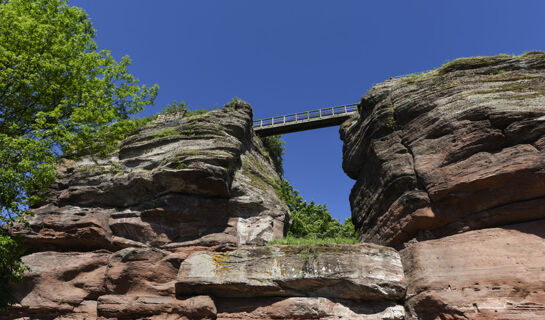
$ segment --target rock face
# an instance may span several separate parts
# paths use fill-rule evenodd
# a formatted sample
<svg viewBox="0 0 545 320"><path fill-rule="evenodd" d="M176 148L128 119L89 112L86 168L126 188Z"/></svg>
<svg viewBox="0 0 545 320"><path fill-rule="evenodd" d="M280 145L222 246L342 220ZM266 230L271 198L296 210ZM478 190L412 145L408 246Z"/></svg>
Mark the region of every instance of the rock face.
<svg viewBox="0 0 545 320"><path fill-rule="evenodd" d="M242 245L261 245L284 234L284 225L289 222L289 210L276 194L275 188L280 177L260 140L252 133L252 109L246 103L237 102L203 115L186 117L182 114L161 116L123 141L119 152L108 159L84 158L77 161L65 160L58 166L58 179L49 192L42 206L34 209L34 216L29 217L30 229L15 227L12 232L24 236L30 253L22 258L29 268L21 285L16 288L17 303L8 313L0 314L0 319L28 318L37 319L144 319L215 319L217 312L214 301L209 296L196 296L177 299L175 293L176 278L181 262L194 252L206 250L231 250Z"/></svg>
<svg viewBox="0 0 545 320"><path fill-rule="evenodd" d="M42 320L81 319L334 319L404 320L405 310L401 303L406 287L400 256L395 250L377 245L340 246L264 247L266 242L283 236L289 220L289 210L276 194L279 175L266 150L251 128L252 112L247 104L239 102L197 117L163 116L143 127L123 141L119 152L108 159L85 158L78 161L64 160L59 166L58 178L42 205L34 210L35 216L29 217L30 229L15 227L11 231L26 238L29 251L22 259L29 268L22 283L15 288L17 303L8 312L0 313L0 319L38 319Z"/></svg>
<svg viewBox="0 0 545 320"><path fill-rule="evenodd" d="M545 319L545 53L533 52L518 57L500 56L457 60L429 73L390 80L373 88L360 102L358 115L342 124L343 166L348 175L357 180L350 196L353 220L363 240L371 243L350 245L263 246L270 240L283 236L289 223L289 210L276 194L279 176L261 141L252 133L252 109L244 102L235 102L219 110L193 117L161 116L124 140L118 153L107 159L64 160L59 166L58 179L33 217L29 217L30 229L15 226L11 231L26 238L29 249L23 260L29 268L22 283L15 287L17 302L8 312L0 313L0 319L26 319L330 319L398 320L407 319L439 320L450 319Z"/></svg>
<svg viewBox="0 0 545 320"><path fill-rule="evenodd" d="M315 296L354 300L397 300L403 298L405 291L405 283L402 265L398 254L394 249L368 244L359 245L331 245L275 246L239 249L228 253L216 253L204 252L192 255L181 264L176 285L176 292L181 295L206 294L224 298L233 297L249 298L263 296L275 297L282 296Z"/></svg>
<svg viewBox="0 0 545 320"><path fill-rule="evenodd" d="M545 319L545 219L541 221L467 232L439 239L412 244L402 251L403 260L409 282L406 304L411 315L417 319L440 319L439 314L448 319Z"/></svg>
<svg viewBox="0 0 545 320"><path fill-rule="evenodd" d="M403 249L401 254L408 285L405 303L408 318L429 320L450 319L545 319L545 144L545 53L531 52L518 57L506 56L469 58L456 60L428 73L390 80L376 86L361 99L357 115L340 126L343 143L343 167L347 174L357 180L350 196L353 221L363 240Z"/></svg>
<svg viewBox="0 0 545 320"><path fill-rule="evenodd" d="M354 223L364 240L398 247L412 238L433 239L465 231L545 218L545 53L533 52L519 57L501 56L457 60L430 73L391 80L375 86L360 102L358 116L342 125L341 134L345 144L343 150L343 167L347 174L357 181L351 192L350 199Z"/></svg>
<svg viewBox="0 0 545 320"><path fill-rule="evenodd" d="M225 253L200 252L192 255L182 262L177 278L176 289L177 296L204 295L214 295L218 312L218 319L400 319L405 319L405 308L397 302L404 298L406 284L399 254L394 249L370 244L358 245L311 245L289 246L248 247Z"/></svg>
<svg viewBox="0 0 545 320"><path fill-rule="evenodd" d="M253 135L251 127L252 115L251 108L244 102L202 115L186 118L181 114L162 117L143 127L123 141L119 153L108 159L84 159L80 161L65 160L59 168L58 179L45 205L34 210L35 216L29 218L32 231L22 230L30 246L43 251L45 246L66 250L81 248L88 250L104 249L115 250L137 246L151 246L164 249L196 245L234 247L244 244L261 244L283 236L283 226L289 217L287 208L275 193L275 183L280 178L260 141Z"/></svg>

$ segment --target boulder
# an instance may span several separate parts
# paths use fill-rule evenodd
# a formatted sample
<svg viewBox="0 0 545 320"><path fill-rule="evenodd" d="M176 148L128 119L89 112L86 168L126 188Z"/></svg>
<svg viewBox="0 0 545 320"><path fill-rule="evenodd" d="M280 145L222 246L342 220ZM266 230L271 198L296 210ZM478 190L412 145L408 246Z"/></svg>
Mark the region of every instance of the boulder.
<svg viewBox="0 0 545 320"><path fill-rule="evenodd" d="M275 246L243 248L227 253L197 252L182 262L176 282L176 294L181 295L210 294L216 297L237 297L242 298L280 296L314 296L356 300L394 300L402 298L405 292L405 281L402 266L398 253L390 248L369 244L357 245L321 245Z"/></svg>
<svg viewBox="0 0 545 320"><path fill-rule="evenodd" d="M545 219L533 222L467 232L438 239L412 243L405 249L400 251L408 283L406 308L413 319L490 319L519 320L545 319Z"/></svg>
<svg viewBox="0 0 545 320"><path fill-rule="evenodd" d="M545 53L533 52L516 57L512 56L483 57L459 59L431 72L394 79L375 86L363 97L358 107L358 114L341 125L341 136L343 140L343 169L356 182L350 194L353 220L357 229L364 240L401 248L403 243L413 238L420 240L433 239L471 230L499 226L545 218L545 64Z"/></svg>

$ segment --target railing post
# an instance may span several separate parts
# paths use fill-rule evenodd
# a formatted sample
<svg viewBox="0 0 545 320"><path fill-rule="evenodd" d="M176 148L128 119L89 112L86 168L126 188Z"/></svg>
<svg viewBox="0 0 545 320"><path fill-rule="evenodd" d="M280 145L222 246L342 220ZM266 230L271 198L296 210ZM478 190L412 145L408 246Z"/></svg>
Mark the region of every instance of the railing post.
<svg viewBox="0 0 545 320"><path fill-rule="evenodd" d="M286 117L284 114L283 119L283 124L287 123L286 122Z"/></svg>
<svg viewBox="0 0 545 320"><path fill-rule="evenodd" d="M320 109L319 112L319 116L321 119L322 115L322 109Z"/></svg>

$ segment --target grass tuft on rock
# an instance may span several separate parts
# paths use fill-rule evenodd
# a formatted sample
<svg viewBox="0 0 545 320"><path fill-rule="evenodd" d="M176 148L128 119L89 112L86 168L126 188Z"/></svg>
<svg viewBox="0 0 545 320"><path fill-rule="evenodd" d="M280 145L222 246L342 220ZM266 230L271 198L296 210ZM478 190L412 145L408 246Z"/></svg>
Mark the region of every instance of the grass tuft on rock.
<svg viewBox="0 0 545 320"><path fill-rule="evenodd" d="M361 242L355 237L350 238L344 237L319 238L300 238L289 236L287 237L273 240L266 245L300 245L323 244L356 244Z"/></svg>

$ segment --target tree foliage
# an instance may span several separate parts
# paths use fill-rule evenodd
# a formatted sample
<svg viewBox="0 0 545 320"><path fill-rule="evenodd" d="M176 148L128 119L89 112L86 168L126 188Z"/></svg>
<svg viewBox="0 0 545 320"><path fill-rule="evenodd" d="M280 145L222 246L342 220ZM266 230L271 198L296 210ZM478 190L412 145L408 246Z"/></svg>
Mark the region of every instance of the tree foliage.
<svg viewBox="0 0 545 320"><path fill-rule="evenodd" d="M283 174L283 160L282 156L284 155L285 151L284 142L281 137L281 135L276 135L274 136L261 137L261 140L269 156L273 161L275 168L280 174Z"/></svg>
<svg viewBox="0 0 545 320"><path fill-rule="evenodd" d="M293 220L287 235L292 238L321 239L329 239L340 238L357 239L354 227L350 218L346 219L343 225L336 219L331 216L325 204L316 204L312 201L309 203L303 200L298 191L294 189L288 181L284 179L280 182L279 195L284 201L290 210Z"/></svg>
<svg viewBox="0 0 545 320"><path fill-rule="evenodd" d="M126 72L131 60L125 56L117 63L108 50L99 51L94 40L95 32L88 17L80 8L68 6L66 0L2 0L0 4L0 162L2 172L0 206L5 217L3 222L9 222L36 199L33 195L50 184L54 178L52 164L59 155L77 152L99 152L131 131L137 124L128 117L153 102L158 87L139 86L137 78Z"/></svg>
<svg viewBox="0 0 545 320"><path fill-rule="evenodd" d="M26 268L20 258L24 250L19 241L17 241L11 237L0 232L0 310L6 309L13 301L12 291L10 285L13 283L17 283L21 281L24 272Z"/></svg>
<svg viewBox="0 0 545 320"><path fill-rule="evenodd" d="M126 71L131 62L127 56L117 62L108 50L99 51L94 40L95 32L86 14L79 8L69 6L66 0L0 0L0 225L12 223L26 213L28 208L39 200L38 193L50 186L55 177L54 164L61 154L107 153L115 149L115 143L140 124L129 117L153 102L158 88L138 84L139 80ZM2 269L0 307L7 301L6 297L10 294L6 283L20 278L21 274L17 255L21 253L14 239L1 234L0 243L0 261Z"/></svg>

